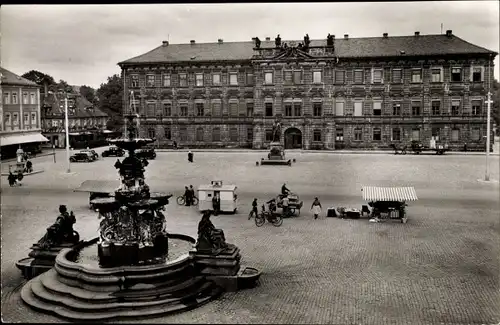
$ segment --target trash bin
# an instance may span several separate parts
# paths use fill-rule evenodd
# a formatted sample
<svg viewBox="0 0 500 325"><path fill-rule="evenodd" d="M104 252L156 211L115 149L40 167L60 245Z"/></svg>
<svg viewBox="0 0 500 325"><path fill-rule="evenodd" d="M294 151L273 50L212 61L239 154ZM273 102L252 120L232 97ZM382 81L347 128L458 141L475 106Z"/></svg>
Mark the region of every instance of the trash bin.
<svg viewBox="0 0 500 325"><path fill-rule="evenodd" d="M337 215L336 211L334 207L331 207L327 209L327 217L331 218L332 217L337 217Z"/></svg>

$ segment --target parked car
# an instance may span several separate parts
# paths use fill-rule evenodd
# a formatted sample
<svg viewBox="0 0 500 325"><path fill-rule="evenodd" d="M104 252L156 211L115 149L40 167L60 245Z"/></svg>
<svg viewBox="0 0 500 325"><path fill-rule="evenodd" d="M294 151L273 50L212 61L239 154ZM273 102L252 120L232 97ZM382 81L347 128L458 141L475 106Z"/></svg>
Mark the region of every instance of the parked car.
<svg viewBox="0 0 500 325"><path fill-rule="evenodd" d="M93 160L97 160L99 157L99 155L95 150L83 149L79 151L81 152L79 153L87 153L92 156Z"/></svg>
<svg viewBox="0 0 500 325"><path fill-rule="evenodd" d="M91 162L95 160L91 154L87 152L79 152L74 154L70 157L70 161L73 162Z"/></svg>
<svg viewBox="0 0 500 325"><path fill-rule="evenodd" d="M151 159L155 159L156 158L156 154L154 148L141 148L136 151L136 156L139 158Z"/></svg>
<svg viewBox="0 0 500 325"><path fill-rule="evenodd" d="M125 151L122 149L115 146L113 146L108 149L103 151L102 153L102 157L109 157L111 156L122 157L125 155Z"/></svg>

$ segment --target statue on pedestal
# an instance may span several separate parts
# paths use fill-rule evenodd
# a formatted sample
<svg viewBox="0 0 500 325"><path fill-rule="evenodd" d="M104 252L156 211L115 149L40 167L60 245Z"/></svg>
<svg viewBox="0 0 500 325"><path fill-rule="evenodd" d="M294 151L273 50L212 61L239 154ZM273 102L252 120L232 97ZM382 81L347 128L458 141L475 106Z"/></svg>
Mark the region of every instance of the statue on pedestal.
<svg viewBox="0 0 500 325"><path fill-rule="evenodd" d="M327 37L327 46L333 46L334 44L333 36L329 33Z"/></svg>
<svg viewBox="0 0 500 325"><path fill-rule="evenodd" d="M206 252L212 254L217 255L226 250L229 250L235 246L227 243L226 242L224 233L222 229L217 229L213 224L210 219L212 211L205 211L200 222L198 226L198 239L196 243L196 248L198 252L202 253Z"/></svg>
<svg viewBox="0 0 500 325"><path fill-rule="evenodd" d="M47 248L59 245L63 243L69 243L74 244L78 243L79 239L79 234L73 230L73 224L77 221L72 210L69 214L65 205L60 205L59 208L60 215L57 217L56 222L47 229L47 233L37 242L43 248Z"/></svg>
<svg viewBox="0 0 500 325"><path fill-rule="evenodd" d="M261 45L261 42L259 38L257 37L255 37L255 47L259 49Z"/></svg>
<svg viewBox="0 0 500 325"><path fill-rule="evenodd" d="M273 136L272 138L272 142L278 142L280 141L281 129L281 123L277 120L274 121L272 132Z"/></svg>

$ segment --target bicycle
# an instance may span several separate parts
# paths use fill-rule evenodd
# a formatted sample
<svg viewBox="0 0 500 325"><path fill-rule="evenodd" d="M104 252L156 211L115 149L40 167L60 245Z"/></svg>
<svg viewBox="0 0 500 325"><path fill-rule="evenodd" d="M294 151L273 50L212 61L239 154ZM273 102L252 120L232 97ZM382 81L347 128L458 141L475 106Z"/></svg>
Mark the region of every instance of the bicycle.
<svg viewBox="0 0 500 325"><path fill-rule="evenodd" d="M185 203L185 197L183 194L182 196L178 196L176 202L177 200L177 204L182 205L186 204ZM198 203L198 199L195 195L193 198L192 205L197 206L199 202Z"/></svg>
<svg viewBox="0 0 500 325"><path fill-rule="evenodd" d="M272 211L266 211L264 206L262 206L262 210L261 214L256 215L255 219L255 223L257 227L259 227L263 226L266 220L272 224L273 226L277 227L281 226L283 222L283 218L281 215L273 213Z"/></svg>

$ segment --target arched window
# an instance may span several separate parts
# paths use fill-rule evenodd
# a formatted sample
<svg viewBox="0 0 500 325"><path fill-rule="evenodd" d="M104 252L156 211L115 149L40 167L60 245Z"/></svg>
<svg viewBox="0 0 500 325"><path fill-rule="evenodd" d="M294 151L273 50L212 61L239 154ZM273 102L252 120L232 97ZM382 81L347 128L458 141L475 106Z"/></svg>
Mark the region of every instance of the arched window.
<svg viewBox="0 0 500 325"><path fill-rule="evenodd" d="M196 141L204 141L204 131L202 127L198 127L196 130Z"/></svg>

